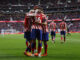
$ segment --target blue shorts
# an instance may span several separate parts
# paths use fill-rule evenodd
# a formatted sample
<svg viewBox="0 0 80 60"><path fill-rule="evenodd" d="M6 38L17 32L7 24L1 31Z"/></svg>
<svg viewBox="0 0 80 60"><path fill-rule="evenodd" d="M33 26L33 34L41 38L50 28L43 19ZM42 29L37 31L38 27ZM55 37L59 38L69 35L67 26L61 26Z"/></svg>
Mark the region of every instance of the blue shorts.
<svg viewBox="0 0 80 60"><path fill-rule="evenodd" d="M28 40L26 41L28 41L32 40L31 33L30 31L26 31L28 32L24 32L24 38Z"/></svg>
<svg viewBox="0 0 80 60"><path fill-rule="evenodd" d="M60 34L62 35L66 35L66 31L61 31Z"/></svg>
<svg viewBox="0 0 80 60"><path fill-rule="evenodd" d="M42 41L48 41L49 39L49 33L47 32L45 33L43 33L42 36Z"/></svg>
<svg viewBox="0 0 80 60"><path fill-rule="evenodd" d="M32 39L35 40L36 40L37 37L37 40L42 40L42 30L36 29L32 29Z"/></svg>
<svg viewBox="0 0 80 60"><path fill-rule="evenodd" d="M55 31L51 31L51 36L56 36L56 32Z"/></svg>
<svg viewBox="0 0 80 60"><path fill-rule="evenodd" d="M42 40L42 30L38 29L36 29L36 36L37 40Z"/></svg>
<svg viewBox="0 0 80 60"><path fill-rule="evenodd" d="M32 40L35 40L36 38L36 29L32 29Z"/></svg>

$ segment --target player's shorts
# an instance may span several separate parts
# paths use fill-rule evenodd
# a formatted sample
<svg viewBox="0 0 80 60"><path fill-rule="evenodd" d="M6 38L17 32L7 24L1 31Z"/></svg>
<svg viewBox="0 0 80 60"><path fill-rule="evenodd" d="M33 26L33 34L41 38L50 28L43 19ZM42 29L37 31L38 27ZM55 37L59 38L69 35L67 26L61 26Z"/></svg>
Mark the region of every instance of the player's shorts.
<svg viewBox="0 0 80 60"><path fill-rule="evenodd" d="M26 31L28 32L24 32L24 38L28 40L26 41L28 41L32 40L31 33L30 31Z"/></svg>
<svg viewBox="0 0 80 60"><path fill-rule="evenodd" d="M42 40L42 30L36 29L32 29L32 40L37 40L35 39L39 40Z"/></svg>
<svg viewBox="0 0 80 60"><path fill-rule="evenodd" d="M48 41L49 39L49 33L47 32L45 33L43 33L42 36L42 41Z"/></svg>
<svg viewBox="0 0 80 60"><path fill-rule="evenodd" d="M42 30L38 29L36 29L36 36L37 40L42 40Z"/></svg>
<svg viewBox="0 0 80 60"><path fill-rule="evenodd" d="M66 31L61 31L60 34L62 35L66 35Z"/></svg>
<svg viewBox="0 0 80 60"><path fill-rule="evenodd" d="M35 40L36 38L36 29L32 29L32 40Z"/></svg>
<svg viewBox="0 0 80 60"><path fill-rule="evenodd" d="M51 31L51 36L56 36L56 32L55 31Z"/></svg>

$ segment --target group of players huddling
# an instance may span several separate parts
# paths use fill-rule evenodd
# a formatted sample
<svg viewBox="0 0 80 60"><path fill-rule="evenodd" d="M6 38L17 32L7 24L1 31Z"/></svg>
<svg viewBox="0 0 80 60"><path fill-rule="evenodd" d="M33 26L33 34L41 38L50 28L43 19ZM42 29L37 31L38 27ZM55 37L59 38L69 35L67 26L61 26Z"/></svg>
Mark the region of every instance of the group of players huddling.
<svg viewBox="0 0 80 60"><path fill-rule="evenodd" d="M43 56L47 56L47 49L48 45L47 42L49 39L48 22L47 24L48 19L46 15L43 13L42 9L38 6L34 6L34 8L27 13L26 14L24 22L24 29L25 33L24 31L24 37L26 40L26 45L27 47L24 53L25 55L30 56L36 56L40 57ZM55 41L56 29L56 23L52 22L50 23L50 27L52 39L53 43ZM65 41L65 37L66 31L65 33L66 29L66 24L64 21L60 23L61 35L61 39L63 42L63 35L64 37L64 43ZM42 41L44 44L44 54L41 54L42 46ZM36 38L38 41L38 49L36 49Z"/></svg>

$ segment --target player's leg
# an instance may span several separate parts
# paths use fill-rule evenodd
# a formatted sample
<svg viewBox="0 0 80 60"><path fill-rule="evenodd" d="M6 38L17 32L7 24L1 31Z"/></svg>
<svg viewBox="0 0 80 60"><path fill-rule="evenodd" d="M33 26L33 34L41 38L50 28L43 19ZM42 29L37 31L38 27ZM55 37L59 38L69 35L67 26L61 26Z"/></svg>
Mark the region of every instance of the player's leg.
<svg viewBox="0 0 80 60"><path fill-rule="evenodd" d="M53 40L53 31L51 31L51 40Z"/></svg>
<svg viewBox="0 0 80 60"><path fill-rule="evenodd" d="M40 29L36 30L38 31L37 35L38 43L38 56L41 57L41 53L42 47L42 30L38 30Z"/></svg>
<svg viewBox="0 0 80 60"><path fill-rule="evenodd" d="M31 49L31 42L29 42L29 46L27 48L27 53L26 51L25 55L30 56L32 56Z"/></svg>
<svg viewBox="0 0 80 60"><path fill-rule="evenodd" d="M32 42L31 46L32 50L31 48L32 52L32 56L34 56L34 52L35 46L36 34L36 29L32 29Z"/></svg>
<svg viewBox="0 0 80 60"><path fill-rule="evenodd" d="M26 34L27 42L28 40L28 45L25 52L24 53L25 55L30 56L31 56L31 32L29 30Z"/></svg>
<svg viewBox="0 0 80 60"><path fill-rule="evenodd" d="M54 30L53 35L53 41L55 44L55 38L56 34Z"/></svg>
<svg viewBox="0 0 80 60"><path fill-rule="evenodd" d="M28 32L24 32L24 37L26 40L26 48L27 46L28 48L28 43L27 36ZM25 51L24 53L26 53L28 50L27 47Z"/></svg>
<svg viewBox="0 0 80 60"><path fill-rule="evenodd" d="M48 46L47 42L49 39L49 33L47 31L45 34L44 32L42 36L42 40L44 43L44 54L41 55L43 56L47 56L47 50Z"/></svg>
<svg viewBox="0 0 80 60"><path fill-rule="evenodd" d="M60 32L61 36L61 43L63 43L63 31Z"/></svg>
<svg viewBox="0 0 80 60"><path fill-rule="evenodd" d="M32 40L31 49L32 47L31 51L32 49L32 56L34 56L34 40Z"/></svg>
<svg viewBox="0 0 80 60"><path fill-rule="evenodd" d="M47 41L44 41L44 52L43 56L47 56L47 50L48 46Z"/></svg>
<svg viewBox="0 0 80 60"><path fill-rule="evenodd" d="M37 53L36 44L36 39L34 42L34 53Z"/></svg>
<svg viewBox="0 0 80 60"><path fill-rule="evenodd" d="M26 40L26 45L28 48L28 42L26 38L26 36L27 32L24 32L24 37Z"/></svg>
<svg viewBox="0 0 80 60"><path fill-rule="evenodd" d="M38 40L38 54L39 58L41 55L42 43L42 41L40 40Z"/></svg>

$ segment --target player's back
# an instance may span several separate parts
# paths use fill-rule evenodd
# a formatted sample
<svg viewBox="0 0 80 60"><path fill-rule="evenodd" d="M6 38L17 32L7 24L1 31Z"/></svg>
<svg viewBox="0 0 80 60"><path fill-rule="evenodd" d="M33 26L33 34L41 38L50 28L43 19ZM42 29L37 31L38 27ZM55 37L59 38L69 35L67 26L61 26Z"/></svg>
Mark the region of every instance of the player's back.
<svg viewBox="0 0 80 60"><path fill-rule="evenodd" d="M24 22L25 28L27 28L27 30L31 30L32 23L33 17L28 16L29 13L27 13L25 17L25 21Z"/></svg>
<svg viewBox="0 0 80 60"><path fill-rule="evenodd" d="M50 26L51 31L55 31L56 29L56 23L52 22L51 21Z"/></svg>
<svg viewBox="0 0 80 60"><path fill-rule="evenodd" d="M42 25L41 27L42 23L42 16L43 16L41 12L40 14L36 14L36 19L37 25L36 23L36 28L42 30Z"/></svg>
<svg viewBox="0 0 80 60"><path fill-rule="evenodd" d="M60 23L60 30L66 30L66 23L64 21Z"/></svg>
<svg viewBox="0 0 80 60"><path fill-rule="evenodd" d="M43 32L48 32L48 25L47 21L48 19L46 15L44 14L42 14L42 23L45 23L47 25L42 25Z"/></svg>

